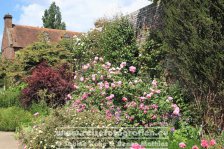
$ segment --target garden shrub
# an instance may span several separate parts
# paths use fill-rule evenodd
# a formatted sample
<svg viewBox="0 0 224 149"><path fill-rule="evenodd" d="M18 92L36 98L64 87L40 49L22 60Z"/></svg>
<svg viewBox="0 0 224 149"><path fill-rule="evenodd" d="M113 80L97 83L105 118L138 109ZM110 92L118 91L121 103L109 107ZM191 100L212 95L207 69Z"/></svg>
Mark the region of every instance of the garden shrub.
<svg viewBox="0 0 224 149"><path fill-rule="evenodd" d="M0 131L14 131L19 127L22 125L31 123L32 119L32 116L30 112L26 111L23 109L19 107L9 107L7 108L0 108Z"/></svg>
<svg viewBox="0 0 224 149"><path fill-rule="evenodd" d="M19 137L28 148L56 148L61 146L57 143L57 136L56 131L63 127L69 128L70 127L104 127L113 126L113 121L109 121L105 119L105 118L100 112L96 110L92 111L86 111L81 113L76 111L74 108L65 108L61 109L58 109L54 110L54 112L45 118L40 122L44 122L44 124L40 123L36 123L34 126L30 127L24 127L19 133ZM65 142L69 140L66 138L59 141L64 142Z"/></svg>
<svg viewBox="0 0 224 149"><path fill-rule="evenodd" d="M152 80L149 78L144 78L144 82L140 76L136 76L136 69L138 69L133 66L129 67L126 66L126 62L121 63L120 67L112 67L111 63L107 62L105 63L102 58L95 57L93 61L83 66L82 72L76 74L75 86L76 90L74 91L73 96L74 101L71 99L71 106L75 108L80 112L93 107L97 108L102 111L104 111L105 115L108 119L112 118L116 118L118 124L122 119L126 124L124 125L147 126L165 126L169 125L172 119L180 116L180 110L178 106L172 102L173 98L168 94L167 90L167 86L165 82L157 83L154 79L153 84L151 84Z"/></svg>
<svg viewBox="0 0 224 149"><path fill-rule="evenodd" d="M44 62L40 64L32 71L32 75L26 78L26 83L27 81L28 85L25 89L22 90L21 104L25 107L29 107L33 102L39 103L42 99L43 100L48 104L48 106L54 107L64 105L66 101L67 94L69 94L73 89L72 77L72 73L70 72L68 64L65 64L60 67L61 68L55 69L51 67L45 62Z"/></svg>
<svg viewBox="0 0 224 149"><path fill-rule="evenodd" d="M138 55L138 51L136 43L136 39L133 26L131 24L126 17L115 17L114 19L106 21L103 25L101 34L100 35L99 46L102 50L102 54L100 55L103 55L107 61L109 61L114 64L119 64L124 61L131 65L131 64L136 63L136 58Z"/></svg>
<svg viewBox="0 0 224 149"><path fill-rule="evenodd" d="M65 47L60 47L55 44L51 44L46 42L37 42L29 46L24 49L17 52L16 55L16 60L20 62L21 63L23 67L23 71L28 72L33 68L39 64L44 61L47 61L49 65L53 66L71 61L72 58L71 55L70 51L64 48Z"/></svg>

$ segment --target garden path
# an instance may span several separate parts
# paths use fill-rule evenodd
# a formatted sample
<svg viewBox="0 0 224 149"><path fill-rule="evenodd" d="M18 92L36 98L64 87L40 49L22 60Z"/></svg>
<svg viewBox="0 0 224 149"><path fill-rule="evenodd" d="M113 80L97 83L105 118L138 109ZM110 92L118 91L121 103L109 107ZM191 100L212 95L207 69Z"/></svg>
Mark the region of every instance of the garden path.
<svg viewBox="0 0 224 149"><path fill-rule="evenodd" d="M18 141L15 139L14 134L13 132L0 132L0 149L18 149Z"/></svg>

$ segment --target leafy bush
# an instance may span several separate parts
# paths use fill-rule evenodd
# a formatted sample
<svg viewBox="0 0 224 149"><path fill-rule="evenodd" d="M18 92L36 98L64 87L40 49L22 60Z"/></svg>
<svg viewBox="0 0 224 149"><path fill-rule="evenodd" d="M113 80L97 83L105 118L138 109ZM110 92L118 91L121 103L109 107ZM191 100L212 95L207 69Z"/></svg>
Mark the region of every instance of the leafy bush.
<svg viewBox="0 0 224 149"><path fill-rule="evenodd" d="M105 21L103 25L102 31L100 35L99 46L102 50L102 54L100 55L104 55L105 59L110 62L117 65L124 61L129 63L132 64L136 62L136 58L138 55L138 50L136 44L136 40L134 31L133 27L126 17L117 17L112 20L106 21Z"/></svg>
<svg viewBox="0 0 224 149"><path fill-rule="evenodd" d="M46 42L37 42L29 46L24 49L17 52L16 55L16 61L19 61L23 66L23 71L29 72L30 70L39 64L44 61L46 61L50 64L49 65L53 66L67 62L71 61L72 58L71 55L70 51L62 47L56 45L50 44Z"/></svg>
<svg viewBox="0 0 224 149"><path fill-rule="evenodd" d="M48 106L54 107L59 106L65 104L67 94L69 94L73 89L74 88L72 82L72 74L69 70L69 66L65 63L61 68L57 69L54 69L49 66L46 62L44 62L39 65L32 71L32 75L26 78L26 83L27 81L28 85L25 89L22 90L21 104L25 107L29 107L33 102L39 103L42 99L43 100L48 104Z"/></svg>
<svg viewBox="0 0 224 149"><path fill-rule="evenodd" d="M24 88L24 84L21 84L21 85L13 87L10 87L9 89L2 91L0 91L0 108L3 108L4 106L4 108L12 106L20 106L20 104L19 99L21 94L21 90Z"/></svg>
<svg viewBox="0 0 224 149"><path fill-rule="evenodd" d="M32 121L32 117L31 113L28 112L21 108L17 107L10 107L8 108L0 108L0 131L14 131L19 127L24 124L28 124Z"/></svg>

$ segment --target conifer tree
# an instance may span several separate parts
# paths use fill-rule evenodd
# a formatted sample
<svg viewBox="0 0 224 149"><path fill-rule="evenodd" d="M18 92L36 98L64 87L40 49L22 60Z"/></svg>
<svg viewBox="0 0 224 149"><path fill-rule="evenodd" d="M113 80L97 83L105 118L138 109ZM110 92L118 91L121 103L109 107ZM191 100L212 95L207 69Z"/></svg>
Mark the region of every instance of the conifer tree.
<svg viewBox="0 0 224 149"><path fill-rule="evenodd" d="M60 9L55 3L54 1L50 6L48 10L47 8L44 13L44 16L42 16L43 25L45 28L60 29L64 30L66 29L66 25L63 21L62 23L62 19Z"/></svg>
<svg viewBox="0 0 224 149"><path fill-rule="evenodd" d="M224 43L224 0L162 0L163 14L162 18L164 26L162 30L158 35L160 35L160 39L168 53L166 57L168 63L170 67L169 69L172 76L181 83L182 87L186 90L193 100L197 102L197 106L199 110L197 114L203 119L203 123L209 126L209 121L213 121L212 127L223 128L224 126L221 116L224 111L224 103L223 99L224 95L224 49L223 51Z"/></svg>

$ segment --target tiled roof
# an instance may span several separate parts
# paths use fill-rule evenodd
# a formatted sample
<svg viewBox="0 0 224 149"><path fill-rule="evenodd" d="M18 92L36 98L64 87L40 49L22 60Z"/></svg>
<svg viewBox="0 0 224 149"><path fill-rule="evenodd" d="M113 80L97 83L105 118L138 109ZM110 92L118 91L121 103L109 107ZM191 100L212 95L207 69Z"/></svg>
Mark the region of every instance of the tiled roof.
<svg viewBox="0 0 224 149"><path fill-rule="evenodd" d="M48 37L50 42L56 42L60 41L63 37L72 37L76 35L80 35L82 33L76 32L75 32L64 30L53 29L34 27L30 26L18 25L13 25L12 29L11 27L10 30L10 31L12 39L13 47L25 47L28 45L33 43L34 42L38 41L39 36L43 33L47 34Z"/></svg>

